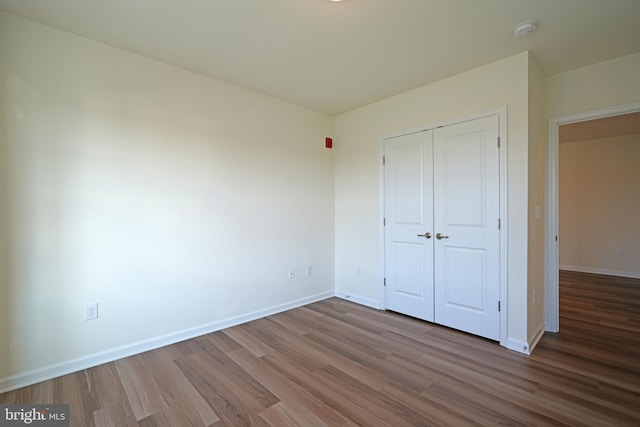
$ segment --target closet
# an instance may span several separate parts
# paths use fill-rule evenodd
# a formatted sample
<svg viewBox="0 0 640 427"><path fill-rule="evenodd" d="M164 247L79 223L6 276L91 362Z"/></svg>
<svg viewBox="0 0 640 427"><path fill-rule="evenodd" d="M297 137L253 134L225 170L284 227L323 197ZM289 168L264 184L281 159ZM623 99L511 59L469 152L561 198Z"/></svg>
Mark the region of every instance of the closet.
<svg viewBox="0 0 640 427"><path fill-rule="evenodd" d="M500 323L500 157L498 115L496 115L390 138L384 140L384 220L385 308L391 310L499 341Z"/></svg>

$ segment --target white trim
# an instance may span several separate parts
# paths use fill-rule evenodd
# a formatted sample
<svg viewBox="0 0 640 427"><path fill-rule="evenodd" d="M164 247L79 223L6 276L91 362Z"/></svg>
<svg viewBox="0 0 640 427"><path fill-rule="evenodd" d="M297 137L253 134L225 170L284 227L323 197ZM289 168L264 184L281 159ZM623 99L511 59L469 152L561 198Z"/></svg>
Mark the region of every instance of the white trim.
<svg viewBox="0 0 640 427"><path fill-rule="evenodd" d="M238 316L173 333L111 349L37 369L6 377L0 379L0 394L9 391L78 371L151 350L217 331L268 316L329 298L334 296L334 292L330 291Z"/></svg>
<svg viewBox="0 0 640 427"><path fill-rule="evenodd" d="M335 294L336 297L352 302L365 306L379 310L384 310L383 304L379 301L351 294L341 291L336 291Z"/></svg>
<svg viewBox="0 0 640 427"><path fill-rule="evenodd" d="M506 347L511 350L520 353L527 355L531 354L529 345L527 342L516 339L510 338L508 338L507 341Z"/></svg>
<svg viewBox="0 0 640 427"><path fill-rule="evenodd" d="M558 265L559 260L557 247L558 223L558 179L559 167L558 163L559 153L559 121L549 120L549 126L546 151L547 157L545 164L546 178L546 204L547 208L545 214L545 261L544 265L545 283L545 291L543 313L546 331L557 332L559 329L559 310Z"/></svg>
<svg viewBox="0 0 640 427"><path fill-rule="evenodd" d="M546 201L547 205L545 243L545 295L544 318L546 331L558 332L559 328L559 293L558 272L559 260L558 243L555 238L559 233L558 225L559 205L558 195L559 151L559 126L566 124L625 114L640 111L640 102L630 104L605 108L591 111L551 118L548 123L548 128L546 172Z"/></svg>
<svg viewBox="0 0 640 427"><path fill-rule="evenodd" d="M502 118L504 114L505 122L505 128L504 135L506 135L506 115L507 109L506 105L500 107L480 112L454 118L432 122L420 127L398 131L382 136L380 140L382 144L386 140L411 134L435 129L440 127L453 125L497 115ZM502 133L502 122L500 130Z"/></svg>
<svg viewBox="0 0 640 427"><path fill-rule="evenodd" d="M508 338L508 319L509 315L508 294L508 220L508 138L507 130L508 126L507 122L508 118L507 106L504 106L496 110L499 122L500 147L500 207L501 227L499 240L500 250L500 299L501 303L500 324L500 345L507 346Z"/></svg>
<svg viewBox="0 0 640 427"><path fill-rule="evenodd" d="M380 255L382 276L380 280L381 298L381 309L386 308L386 300L384 286L385 269L384 250L384 228L382 224L384 216L384 168L382 164L382 157L384 153L384 142L389 139L414 133L435 129L439 127L452 125L497 115L499 123L498 127L501 144L500 154L500 216L501 220L500 241L500 299L501 303L500 324L500 345L509 348L508 329L508 199L508 162L507 105L482 112L467 115L451 119L439 121L417 128L395 132L384 136L379 140L380 164L380 177L379 181L380 189L380 240L381 244Z"/></svg>
<svg viewBox="0 0 640 427"><path fill-rule="evenodd" d="M385 179L385 166L384 162L385 150L385 139L380 139L378 145L380 162L379 165L379 227L379 263L381 274L379 286L380 294L379 304L379 309L386 310L386 300L385 283L384 281L386 277L385 258L385 227L384 223L385 217Z"/></svg>
<svg viewBox="0 0 640 427"><path fill-rule="evenodd" d="M587 267L572 266L564 265L560 265L558 269L563 270L578 272L597 274L611 276L623 277L627 278L640 279L640 272L621 271L604 269Z"/></svg>

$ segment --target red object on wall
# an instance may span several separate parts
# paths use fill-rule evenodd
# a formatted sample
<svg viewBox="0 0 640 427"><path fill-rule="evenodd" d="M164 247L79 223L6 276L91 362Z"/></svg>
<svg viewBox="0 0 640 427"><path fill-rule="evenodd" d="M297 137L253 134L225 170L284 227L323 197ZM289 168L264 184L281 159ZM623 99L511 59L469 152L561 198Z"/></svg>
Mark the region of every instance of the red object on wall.
<svg viewBox="0 0 640 427"><path fill-rule="evenodd" d="M332 143L332 138L327 138L329 137L325 138L325 144L326 148L331 149L332 147L333 141Z"/></svg>

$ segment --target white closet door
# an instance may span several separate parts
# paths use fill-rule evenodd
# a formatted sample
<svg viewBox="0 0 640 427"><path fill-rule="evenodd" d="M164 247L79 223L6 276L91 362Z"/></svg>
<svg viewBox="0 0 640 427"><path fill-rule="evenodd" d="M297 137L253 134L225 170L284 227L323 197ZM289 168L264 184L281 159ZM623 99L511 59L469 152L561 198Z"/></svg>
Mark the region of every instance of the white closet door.
<svg viewBox="0 0 640 427"><path fill-rule="evenodd" d="M388 309L429 321L434 320L433 281L433 238L429 237L433 232L432 131L425 131L386 140L384 145L385 165L385 241L385 304Z"/></svg>
<svg viewBox="0 0 640 427"><path fill-rule="evenodd" d="M439 128L434 131L434 220L435 322L440 324L495 340L499 339L499 173L498 118L494 116Z"/></svg>

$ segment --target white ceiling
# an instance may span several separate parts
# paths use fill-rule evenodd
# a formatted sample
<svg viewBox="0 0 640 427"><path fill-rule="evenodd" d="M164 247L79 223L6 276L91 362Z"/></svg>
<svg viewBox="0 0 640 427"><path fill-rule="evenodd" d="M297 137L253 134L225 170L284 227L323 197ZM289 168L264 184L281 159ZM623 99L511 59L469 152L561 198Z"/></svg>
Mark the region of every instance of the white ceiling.
<svg viewBox="0 0 640 427"><path fill-rule="evenodd" d="M324 0L0 0L0 9L89 38L247 88L331 114L338 114L526 50L531 51L545 74L550 75L640 51L640 0L346 0L339 2ZM525 38L513 38L512 27L527 18L538 20L538 31Z"/></svg>

